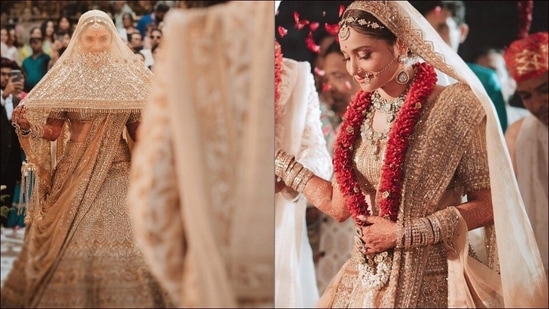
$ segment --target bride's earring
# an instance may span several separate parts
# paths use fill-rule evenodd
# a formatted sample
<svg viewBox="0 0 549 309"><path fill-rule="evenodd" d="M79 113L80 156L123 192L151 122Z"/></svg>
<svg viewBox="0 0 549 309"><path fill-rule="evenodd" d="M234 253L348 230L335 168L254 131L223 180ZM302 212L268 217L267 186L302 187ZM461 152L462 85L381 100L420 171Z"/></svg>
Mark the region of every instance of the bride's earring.
<svg viewBox="0 0 549 309"><path fill-rule="evenodd" d="M408 73L406 70L406 64L408 60L407 54L403 54L399 56L400 68L400 72L398 72L396 79L397 83L402 84L406 84L408 83L410 78Z"/></svg>

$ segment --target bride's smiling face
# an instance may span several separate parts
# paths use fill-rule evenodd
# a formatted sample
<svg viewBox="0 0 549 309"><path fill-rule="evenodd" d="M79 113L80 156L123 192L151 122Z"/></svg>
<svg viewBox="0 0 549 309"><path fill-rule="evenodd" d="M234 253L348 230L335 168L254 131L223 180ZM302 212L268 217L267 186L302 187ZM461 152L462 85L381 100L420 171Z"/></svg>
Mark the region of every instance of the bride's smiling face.
<svg viewBox="0 0 549 309"><path fill-rule="evenodd" d="M384 39L377 39L357 31L353 28L349 28L349 33L348 37L344 39L340 39L340 46L348 72L364 91L372 91L377 88L382 87L393 80L394 75L399 66L396 56L398 55L398 49L393 45L389 45Z"/></svg>
<svg viewBox="0 0 549 309"><path fill-rule="evenodd" d="M99 23L95 23L90 25L89 25L84 29L80 38L81 49L84 53L99 54L109 50L112 44L112 33L108 30L106 26Z"/></svg>

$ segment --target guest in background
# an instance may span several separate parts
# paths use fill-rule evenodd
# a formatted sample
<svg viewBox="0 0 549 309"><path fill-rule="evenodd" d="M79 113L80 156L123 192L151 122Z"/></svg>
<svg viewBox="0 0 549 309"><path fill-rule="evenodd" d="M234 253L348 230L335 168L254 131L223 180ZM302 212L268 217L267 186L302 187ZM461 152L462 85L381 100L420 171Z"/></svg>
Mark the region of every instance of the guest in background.
<svg viewBox="0 0 549 309"><path fill-rule="evenodd" d="M128 42L129 40L129 35L136 32L140 32L139 31L134 25L134 17L129 13L123 13L121 19L122 17L122 26L117 28L120 36L124 42Z"/></svg>
<svg viewBox="0 0 549 309"><path fill-rule="evenodd" d="M63 15L61 15L58 19L56 25L57 27L56 32L59 33L65 32L72 33L74 29L73 28L73 23L70 17Z"/></svg>
<svg viewBox="0 0 549 309"><path fill-rule="evenodd" d="M137 28L140 32L142 37L146 37L147 33L147 26L151 24L157 27L163 21L165 14L169 11L170 7L162 2L158 2L155 6L153 12L145 15L140 18L137 23Z"/></svg>
<svg viewBox="0 0 549 309"><path fill-rule="evenodd" d="M457 53L460 45L465 41L469 33L469 27L466 22L466 9L464 1L441 0L443 1L410 1L415 8L424 16L447 44ZM471 69L480 80L486 90L492 101L496 110L502 131L505 132L508 124L506 106L501 89L501 86L497 74L491 70L473 63L467 63Z"/></svg>
<svg viewBox="0 0 549 309"><path fill-rule="evenodd" d="M35 85L45 76L49 68L49 63L51 59L50 55L45 54L43 50L43 43L42 38L35 37L31 37L29 40L30 46L32 50L32 54L23 60L22 65L26 77L24 87L25 92L30 92Z"/></svg>
<svg viewBox="0 0 549 309"><path fill-rule="evenodd" d="M112 13L115 25L117 29L125 28L124 23L124 18L125 14L129 14L132 18L132 23L136 16L136 15L132 8L128 5L127 1L115 0L117 1L111 1L112 9Z"/></svg>
<svg viewBox="0 0 549 309"><path fill-rule="evenodd" d="M312 208L318 212L319 220L319 255L316 261L316 268L317 280L319 287L319 292L323 292L333 277L350 256L353 244L353 236L355 232L354 223L350 218L342 223L338 222L328 215L321 212L316 208ZM323 67L321 68L324 73L322 79L325 96L329 97L328 101L330 105L326 107L329 111L328 117L336 135L338 134L343 117L348 105L359 90L359 86L346 69L345 59L341 51L338 41L334 41L323 51ZM327 140L327 146L331 156L333 157L333 149L335 140Z"/></svg>
<svg viewBox="0 0 549 309"><path fill-rule="evenodd" d="M56 31L56 26L53 20L46 20L44 21L43 21L40 27L41 29L43 41L43 52L51 57L53 54L54 50L54 46L53 46L56 39L55 35Z"/></svg>
<svg viewBox="0 0 549 309"><path fill-rule="evenodd" d="M3 25L0 30L1 48L1 56L9 59L18 63L19 59L19 52L17 47L15 43L14 37L10 35L10 27Z"/></svg>
<svg viewBox="0 0 549 309"><path fill-rule="evenodd" d="M5 205L11 207L15 198L16 186L21 180L22 151L15 129L11 124L12 115L13 111L21 101L21 96L23 89L23 80L21 74L18 77L11 74L13 70L19 69L15 61L2 57L0 63L1 80L0 78L1 94L0 128L0 185L5 185L6 189L2 191L2 195L7 194Z"/></svg>
<svg viewBox="0 0 549 309"><path fill-rule="evenodd" d="M549 100L548 59L548 32L538 32L512 42L506 50L504 57L512 77L517 81L517 91L529 112L527 116L517 121L509 127L505 135L510 154L520 190L541 254L546 273L549 269L548 264L548 203L549 199L548 188L548 162L549 154L548 150Z"/></svg>
<svg viewBox="0 0 549 309"><path fill-rule="evenodd" d="M510 75L505 63L503 56L503 49L493 48L486 48L478 50L473 56L471 61L481 66L489 68L495 71L500 81L502 92L504 98L508 121L509 126L510 125L524 116L528 115L528 110L523 107L512 106L510 102L516 91L516 82Z"/></svg>
<svg viewBox="0 0 549 309"><path fill-rule="evenodd" d="M39 38L42 42L43 34L40 27L32 27L30 31L29 32L29 41L26 42L21 48L19 55L19 63L22 63L28 57L33 54L33 50L29 43L30 39L35 38Z"/></svg>

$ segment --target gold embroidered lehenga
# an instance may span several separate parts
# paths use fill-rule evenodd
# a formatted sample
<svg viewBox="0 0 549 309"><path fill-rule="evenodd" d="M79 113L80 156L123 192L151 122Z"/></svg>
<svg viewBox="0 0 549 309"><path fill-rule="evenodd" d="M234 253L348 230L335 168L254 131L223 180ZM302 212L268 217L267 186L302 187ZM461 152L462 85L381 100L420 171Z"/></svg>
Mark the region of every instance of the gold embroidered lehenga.
<svg viewBox="0 0 549 309"><path fill-rule="evenodd" d="M104 12L93 10L82 15L70 45L58 62L29 94L25 103L25 115L31 123L38 127L53 119L64 122L62 133L54 143L46 140L39 135L19 135L28 158L26 175L35 178L25 220L27 225L23 248L2 289L2 307L166 307L165 294L150 272L140 250L136 247L126 202L130 161L130 153L126 128L139 121L141 110L149 94L152 75L120 40L110 18ZM81 52L79 47L80 35L87 25L93 27L101 23L111 31L112 46L109 52L94 56Z"/></svg>
<svg viewBox="0 0 549 309"><path fill-rule="evenodd" d="M428 103L415 130L410 147L412 151L408 155L407 163L418 167L409 172L404 183L405 192L404 201L405 208L402 216L404 220L426 216L452 205L461 204L461 197L464 193L490 187L484 130L485 126L485 115L482 108L466 85L456 84L447 88L433 101ZM383 307L387 306L406 307L435 307L440 308L448 306L448 286L444 283L448 275L447 256L446 249L443 243L424 247L420 247L407 251L389 252L393 261L390 279L386 287L376 291L362 284L357 270L362 254L358 251L360 243L356 243L352 256L332 281L323 296L323 301L333 297L331 307ZM382 142L382 150L376 155L372 154L377 151L375 144L366 139L358 139L354 158L362 191L374 199L380 178L382 161L386 147L386 140ZM489 264L494 267L496 256L493 250L488 257ZM445 126L449 122L457 123L455 127ZM373 214L377 215L379 210L374 207ZM424 202L427 195L432 202ZM476 126L479 130L471 131Z"/></svg>

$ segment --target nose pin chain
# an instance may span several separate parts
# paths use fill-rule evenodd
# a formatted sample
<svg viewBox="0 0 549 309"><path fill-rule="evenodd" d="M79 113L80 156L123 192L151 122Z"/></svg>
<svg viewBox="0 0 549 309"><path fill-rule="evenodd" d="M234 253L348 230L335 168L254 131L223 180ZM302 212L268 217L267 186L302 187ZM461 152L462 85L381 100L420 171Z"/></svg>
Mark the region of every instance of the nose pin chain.
<svg viewBox="0 0 549 309"><path fill-rule="evenodd" d="M381 70L376 72L371 72L361 71L365 74L364 75L362 84L368 85L373 78L378 76L388 68L398 57L399 56L395 57Z"/></svg>

